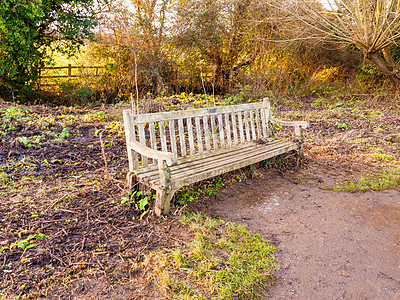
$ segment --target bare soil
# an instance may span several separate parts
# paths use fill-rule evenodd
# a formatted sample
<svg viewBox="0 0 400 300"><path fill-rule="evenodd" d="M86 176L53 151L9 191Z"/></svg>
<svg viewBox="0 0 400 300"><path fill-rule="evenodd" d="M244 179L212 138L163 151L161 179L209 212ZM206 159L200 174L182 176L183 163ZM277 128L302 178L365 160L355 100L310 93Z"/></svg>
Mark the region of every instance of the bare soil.
<svg viewBox="0 0 400 300"><path fill-rule="evenodd" d="M124 185L127 163L121 118L122 107L95 107L90 109L56 108L41 106L20 107L31 112L9 118L3 112L0 145L0 250L0 296L6 299L21 298L76 299L157 299L163 298L143 263L154 250L180 246L190 240L186 229L175 215L160 219L153 216L152 210L142 218L133 204L122 204L121 200L128 192ZM272 299L400 299L400 189L351 193L335 192L322 189L347 179L358 179L362 174L372 173L398 165L400 154L400 100L383 101L366 99L364 104L329 109L311 107L312 99L299 99L286 104L278 103L276 113L283 112L281 116L286 119L306 119L312 124L307 133L304 164L300 169L279 171L280 167L256 170L243 182L239 182L243 171L224 175L227 187L218 193L214 202L209 200L193 207L213 216L245 224L254 232L260 233L276 247L281 269L276 274L276 284L268 291ZM30 236L44 234L47 238L30 240L31 249L15 246ZM36 146L24 145L21 139L45 135ZM71 136L64 139L57 138L67 125ZM104 153L98 133L103 131ZM348 125L347 131L338 127L338 122ZM7 108L13 104L0 102L0 108ZM183 208L175 207L174 211L179 213Z"/></svg>
<svg viewBox="0 0 400 300"><path fill-rule="evenodd" d="M282 177L277 172L266 170L260 173L261 178L230 186L217 194L216 201L204 211L215 217L247 225L252 231L260 234L276 248L276 256L280 264L280 271L276 273L276 284L270 289L269 294L272 299L400 299L400 189L351 193L329 191L321 189L315 183L295 184L290 176Z"/></svg>

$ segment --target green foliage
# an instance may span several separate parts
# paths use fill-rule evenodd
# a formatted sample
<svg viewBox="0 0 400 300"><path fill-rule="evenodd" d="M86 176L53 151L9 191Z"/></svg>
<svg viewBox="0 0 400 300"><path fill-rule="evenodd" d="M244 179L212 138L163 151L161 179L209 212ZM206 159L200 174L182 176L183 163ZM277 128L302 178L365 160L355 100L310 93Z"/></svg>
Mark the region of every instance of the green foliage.
<svg viewBox="0 0 400 300"><path fill-rule="evenodd" d="M182 189L177 192L175 197L178 201L179 205L184 205L191 202L195 202L201 199L206 200L211 196L215 195L224 185L223 180L220 176L219 178L213 178L199 183L195 185L190 187L186 187Z"/></svg>
<svg viewBox="0 0 400 300"><path fill-rule="evenodd" d="M49 140L65 139L73 135L66 126L68 124L58 121L52 114L45 117L41 117L28 109L26 110L19 107L10 106L6 108L0 109L0 136L5 136L6 140L8 138L11 143L16 141L25 148L41 148L42 143ZM37 126L43 129L48 129L54 125L58 125L64 127L60 133L47 130L38 135L28 135L30 134L23 135L25 132L16 132L17 137L12 138L7 132L12 131L16 131L16 128L23 126ZM58 119L62 119L62 116L58 116Z"/></svg>
<svg viewBox="0 0 400 300"><path fill-rule="evenodd" d="M61 87L63 91L64 96L67 97L70 103L75 103L84 104L91 103L93 99L94 94L91 88L86 86L79 86L78 84L71 82L61 83Z"/></svg>
<svg viewBox="0 0 400 300"><path fill-rule="evenodd" d="M357 67L357 73L356 78L358 82L361 86L369 89L370 88L377 84L382 83L385 77L384 76L377 68L372 65L372 63L366 62Z"/></svg>
<svg viewBox="0 0 400 300"><path fill-rule="evenodd" d="M29 148L31 147L38 148L42 147L40 145L41 140L45 140L46 138L44 134L40 135L35 135L28 137L25 136L17 138L18 142L25 146L25 147Z"/></svg>
<svg viewBox="0 0 400 300"><path fill-rule="evenodd" d="M77 0L73 1L59 0L42 1L38 0L31 1L25 0L0 0L0 90L15 92L23 95L31 90L39 75L40 69L48 58L45 47L54 47L64 53L72 54L85 39L93 36L92 30L96 24L93 15L93 0Z"/></svg>
<svg viewBox="0 0 400 300"><path fill-rule="evenodd" d="M151 198L155 199L155 194L152 195L148 192L139 191L135 191L133 192L129 192L128 196L126 197L122 197L121 201L121 205L128 204L132 206L138 211L142 212L140 219L144 217L150 210L150 204L149 199Z"/></svg>
<svg viewBox="0 0 400 300"><path fill-rule="evenodd" d="M49 237L44 234L39 232L39 233L34 235L30 235L22 240L22 235L27 231L21 230L18 235L20 239L8 245L4 246L0 248L0 253L1 253L6 250L12 251L17 248L25 251L36 246L38 245L34 243L33 245L32 240L36 239L41 240Z"/></svg>
<svg viewBox="0 0 400 300"><path fill-rule="evenodd" d="M60 140L61 139L65 139L71 136L72 135L69 131L67 127L65 127L59 135Z"/></svg>
<svg viewBox="0 0 400 300"><path fill-rule="evenodd" d="M348 101L339 101L335 103L335 106L338 107L342 107L351 106L351 103Z"/></svg>
<svg viewBox="0 0 400 300"><path fill-rule="evenodd" d="M321 99L318 99L314 100L311 104L312 107L317 108L322 106L322 102Z"/></svg>
<svg viewBox="0 0 400 300"><path fill-rule="evenodd" d="M366 191L371 190L379 191L387 189L396 188L400 186L400 168L390 168L385 170L384 170L377 174L367 174L361 177L360 179L352 181L349 180L342 183L335 187L327 186L323 188L327 190L350 192Z"/></svg>

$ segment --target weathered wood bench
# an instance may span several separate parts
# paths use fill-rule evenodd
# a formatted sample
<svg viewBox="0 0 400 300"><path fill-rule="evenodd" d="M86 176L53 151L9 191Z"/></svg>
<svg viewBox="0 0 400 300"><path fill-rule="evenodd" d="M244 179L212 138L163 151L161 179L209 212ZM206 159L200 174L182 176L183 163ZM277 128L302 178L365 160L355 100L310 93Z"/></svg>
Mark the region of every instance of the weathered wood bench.
<svg viewBox="0 0 400 300"><path fill-rule="evenodd" d="M308 123L303 121L295 122L289 122L272 118L269 100L264 98L264 102L189 110L134 115L131 110L125 110L123 114L129 162L128 184L131 188L134 181L140 182L156 190L155 211L157 215L169 213L170 202L175 192L182 187L274 157L293 150L297 150L301 158L303 141L302 128L308 128ZM272 124L283 126L290 126L294 127L295 138L291 141L284 141L274 138Z"/></svg>

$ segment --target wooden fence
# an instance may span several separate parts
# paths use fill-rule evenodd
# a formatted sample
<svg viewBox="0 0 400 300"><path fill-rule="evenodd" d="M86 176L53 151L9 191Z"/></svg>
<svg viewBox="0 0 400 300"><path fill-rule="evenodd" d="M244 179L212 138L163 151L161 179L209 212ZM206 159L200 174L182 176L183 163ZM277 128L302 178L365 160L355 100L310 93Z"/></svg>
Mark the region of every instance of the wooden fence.
<svg viewBox="0 0 400 300"><path fill-rule="evenodd" d="M40 76L38 82L38 89L41 89L42 87L59 86L63 81L60 79L66 79L82 77L86 75L91 76L97 77L103 74L100 70L105 70L106 66L72 66L70 63L66 66L48 67L43 67L40 71ZM83 73L88 70L87 74Z"/></svg>

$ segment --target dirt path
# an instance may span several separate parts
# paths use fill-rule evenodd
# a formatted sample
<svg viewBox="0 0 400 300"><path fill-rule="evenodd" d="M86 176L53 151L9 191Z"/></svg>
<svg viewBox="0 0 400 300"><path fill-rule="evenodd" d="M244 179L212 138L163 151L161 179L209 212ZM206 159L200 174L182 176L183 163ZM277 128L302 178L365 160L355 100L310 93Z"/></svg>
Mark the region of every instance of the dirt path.
<svg viewBox="0 0 400 300"><path fill-rule="evenodd" d="M295 184L275 174L265 171L264 178L232 186L218 193L216 202L208 209L208 213L217 217L248 225L251 230L260 234L278 249L276 255L281 267L277 275L276 285L270 289L271 299L400 299L400 189L380 192L350 193L341 193L323 190L311 184Z"/></svg>

